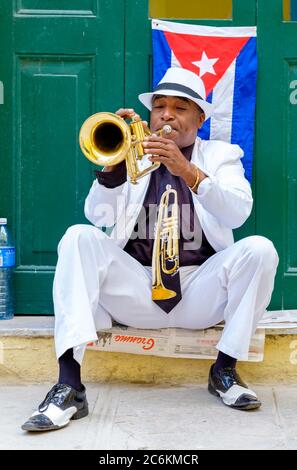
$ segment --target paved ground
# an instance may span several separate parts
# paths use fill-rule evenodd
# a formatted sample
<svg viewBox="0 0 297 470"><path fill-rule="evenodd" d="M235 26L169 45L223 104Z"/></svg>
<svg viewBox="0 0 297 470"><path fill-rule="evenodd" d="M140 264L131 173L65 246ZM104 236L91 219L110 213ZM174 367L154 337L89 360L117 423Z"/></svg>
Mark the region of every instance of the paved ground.
<svg viewBox="0 0 297 470"><path fill-rule="evenodd" d="M263 406L259 411L243 412L230 409L222 405L220 401L208 393L205 386L196 385L178 386L116 385L91 384L87 385L90 415L82 420L72 421L68 427L58 431L36 434L30 434L21 430L20 426L42 400L52 384L0 386L1 419L0 424L0 449L146 449L162 450L215 449L297 449L297 386L288 385L274 386L253 386L263 401Z"/></svg>

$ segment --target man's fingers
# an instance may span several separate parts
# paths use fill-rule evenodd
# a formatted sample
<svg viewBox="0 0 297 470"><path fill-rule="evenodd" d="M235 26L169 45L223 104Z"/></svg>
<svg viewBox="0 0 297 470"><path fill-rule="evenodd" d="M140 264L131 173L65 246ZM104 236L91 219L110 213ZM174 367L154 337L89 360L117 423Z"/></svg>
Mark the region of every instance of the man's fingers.
<svg viewBox="0 0 297 470"><path fill-rule="evenodd" d="M172 145L172 144L175 145L174 141L169 138L165 138L160 136L154 135L150 135L144 139L144 147L152 145L157 145L159 146L161 144L165 146Z"/></svg>
<svg viewBox="0 0 297 470"><path fill-rule="evenodd" d="M149 142L145 141L147 142L143 142L143 146L145 150L150 151L152 150L150 149L156 148L164 150L164 149L168 149L168 143L166 142Z"/></svg>
<svg viewBox="0 0 297 470"><path fill-rule="evenodd" d="M166 157L158 155L153 155L148 158L150 161L155 162L168 163L168 157Z"/></svg>
<svg viewBox="0 0 297 470"><path fill-rule="evenodd" d="M128 118L130 118L135 115L137 116L133 108L119 108L121 109L117 110L115 114L116 114L125 119Z"/></svg>
<svg viewBox="0 0 297 470"><path fill-rule="evenodd" d="M148 142L168 142L168 139L166 139L163 137L153 133L154 134L145 137L145 141Z"/></svg>
<svg viewBox="0 0 297 470"><path fill-rule="evenodd" d="M146 149L145 152L147 154L151 154L160 156L161 154L164 158L168 158L168 157L165 152L164 149L156 148L149 148L151 149Z"/></svg>

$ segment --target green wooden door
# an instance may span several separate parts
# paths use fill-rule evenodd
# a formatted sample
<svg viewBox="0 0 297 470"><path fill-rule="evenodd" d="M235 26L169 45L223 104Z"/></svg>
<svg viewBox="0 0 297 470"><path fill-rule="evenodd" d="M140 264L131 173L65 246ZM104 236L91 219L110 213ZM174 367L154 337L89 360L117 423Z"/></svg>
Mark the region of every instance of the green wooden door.
<svg viewBox="0 0 297 470"><path fill-rule="evenodd" d="M257 147L256 170L257 177L256 188L256 232L270 237L276 245L280 258L275 290L271 304L273 308L296 309L297 303L297 102L296 98L297 80L297 22L283 22L282 0L259 0L258 5L259 78L258 88L257 115Z"/></svg>
<svg viewBox="0 0 297 470"><path fill-rule="evenodd" d="M77 136L83 120L92 113L101 110L117 109L122 103L124 80L124 3L120 1L80 0L1 0L0 5L0 78L4 87L4 104L0 105L1 153L0 194L0 214L7 217L14 230L17 250L16 283L17 300L16 313L21 314L52 314L52 281L57 258L56 250L59 239L69 225L86 221L83 215L83 204L93 177L94 167L83 157L79 148Z"/></svg>

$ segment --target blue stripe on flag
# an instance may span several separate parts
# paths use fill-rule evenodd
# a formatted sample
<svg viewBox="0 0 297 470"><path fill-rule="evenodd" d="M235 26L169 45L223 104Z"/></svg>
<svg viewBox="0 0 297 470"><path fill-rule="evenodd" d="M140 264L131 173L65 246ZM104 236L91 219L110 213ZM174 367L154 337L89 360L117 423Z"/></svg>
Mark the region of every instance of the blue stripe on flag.
<svg viewBox="0 0 297 470"><path fill-rule="evenodd" d="M297 0L291 0L291 21L296 21L297 19Z"/></svg>
<svg viewBox="0 0 297 470"><path fill-rule="evenodd" d="M169 46L163 31L153 29L152 32L153 57L153 90L154 90L159 81L163 78L168 68L171 67L171 49Z"/></svg>
<svg viewBox="0 0 297 470"><path fill-rule="evenodd" d="M198 134L201 139L208 140L210 139L210 126L211 118L206 120L201 128L198 132ZM208 103L212 103L213 92L210 92L207 98Z"/></svg>
<svg viewBox="0 0 297 470"><path fill-rule="evenodd" d="M257 59L256 50L256 38L252 37L243 48L236 60L235 81L234 85L233 108L233 117L231 143L236 143L243 149L244 155L242 162L245 169L245 176L251 183L254 139L254 118L256 98Z"/></svg>

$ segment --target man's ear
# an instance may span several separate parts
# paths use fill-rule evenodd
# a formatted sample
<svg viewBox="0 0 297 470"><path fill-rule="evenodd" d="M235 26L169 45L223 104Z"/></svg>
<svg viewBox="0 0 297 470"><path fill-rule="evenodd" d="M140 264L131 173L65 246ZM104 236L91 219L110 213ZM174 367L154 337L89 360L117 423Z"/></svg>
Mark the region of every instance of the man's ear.
<svg viewBox="0 0 297 470"><path fill-rule="evenodd" d="M202 126L205 120L205 113L203 112L199 114L198 121L198 128L199 130Z"/></svg>

